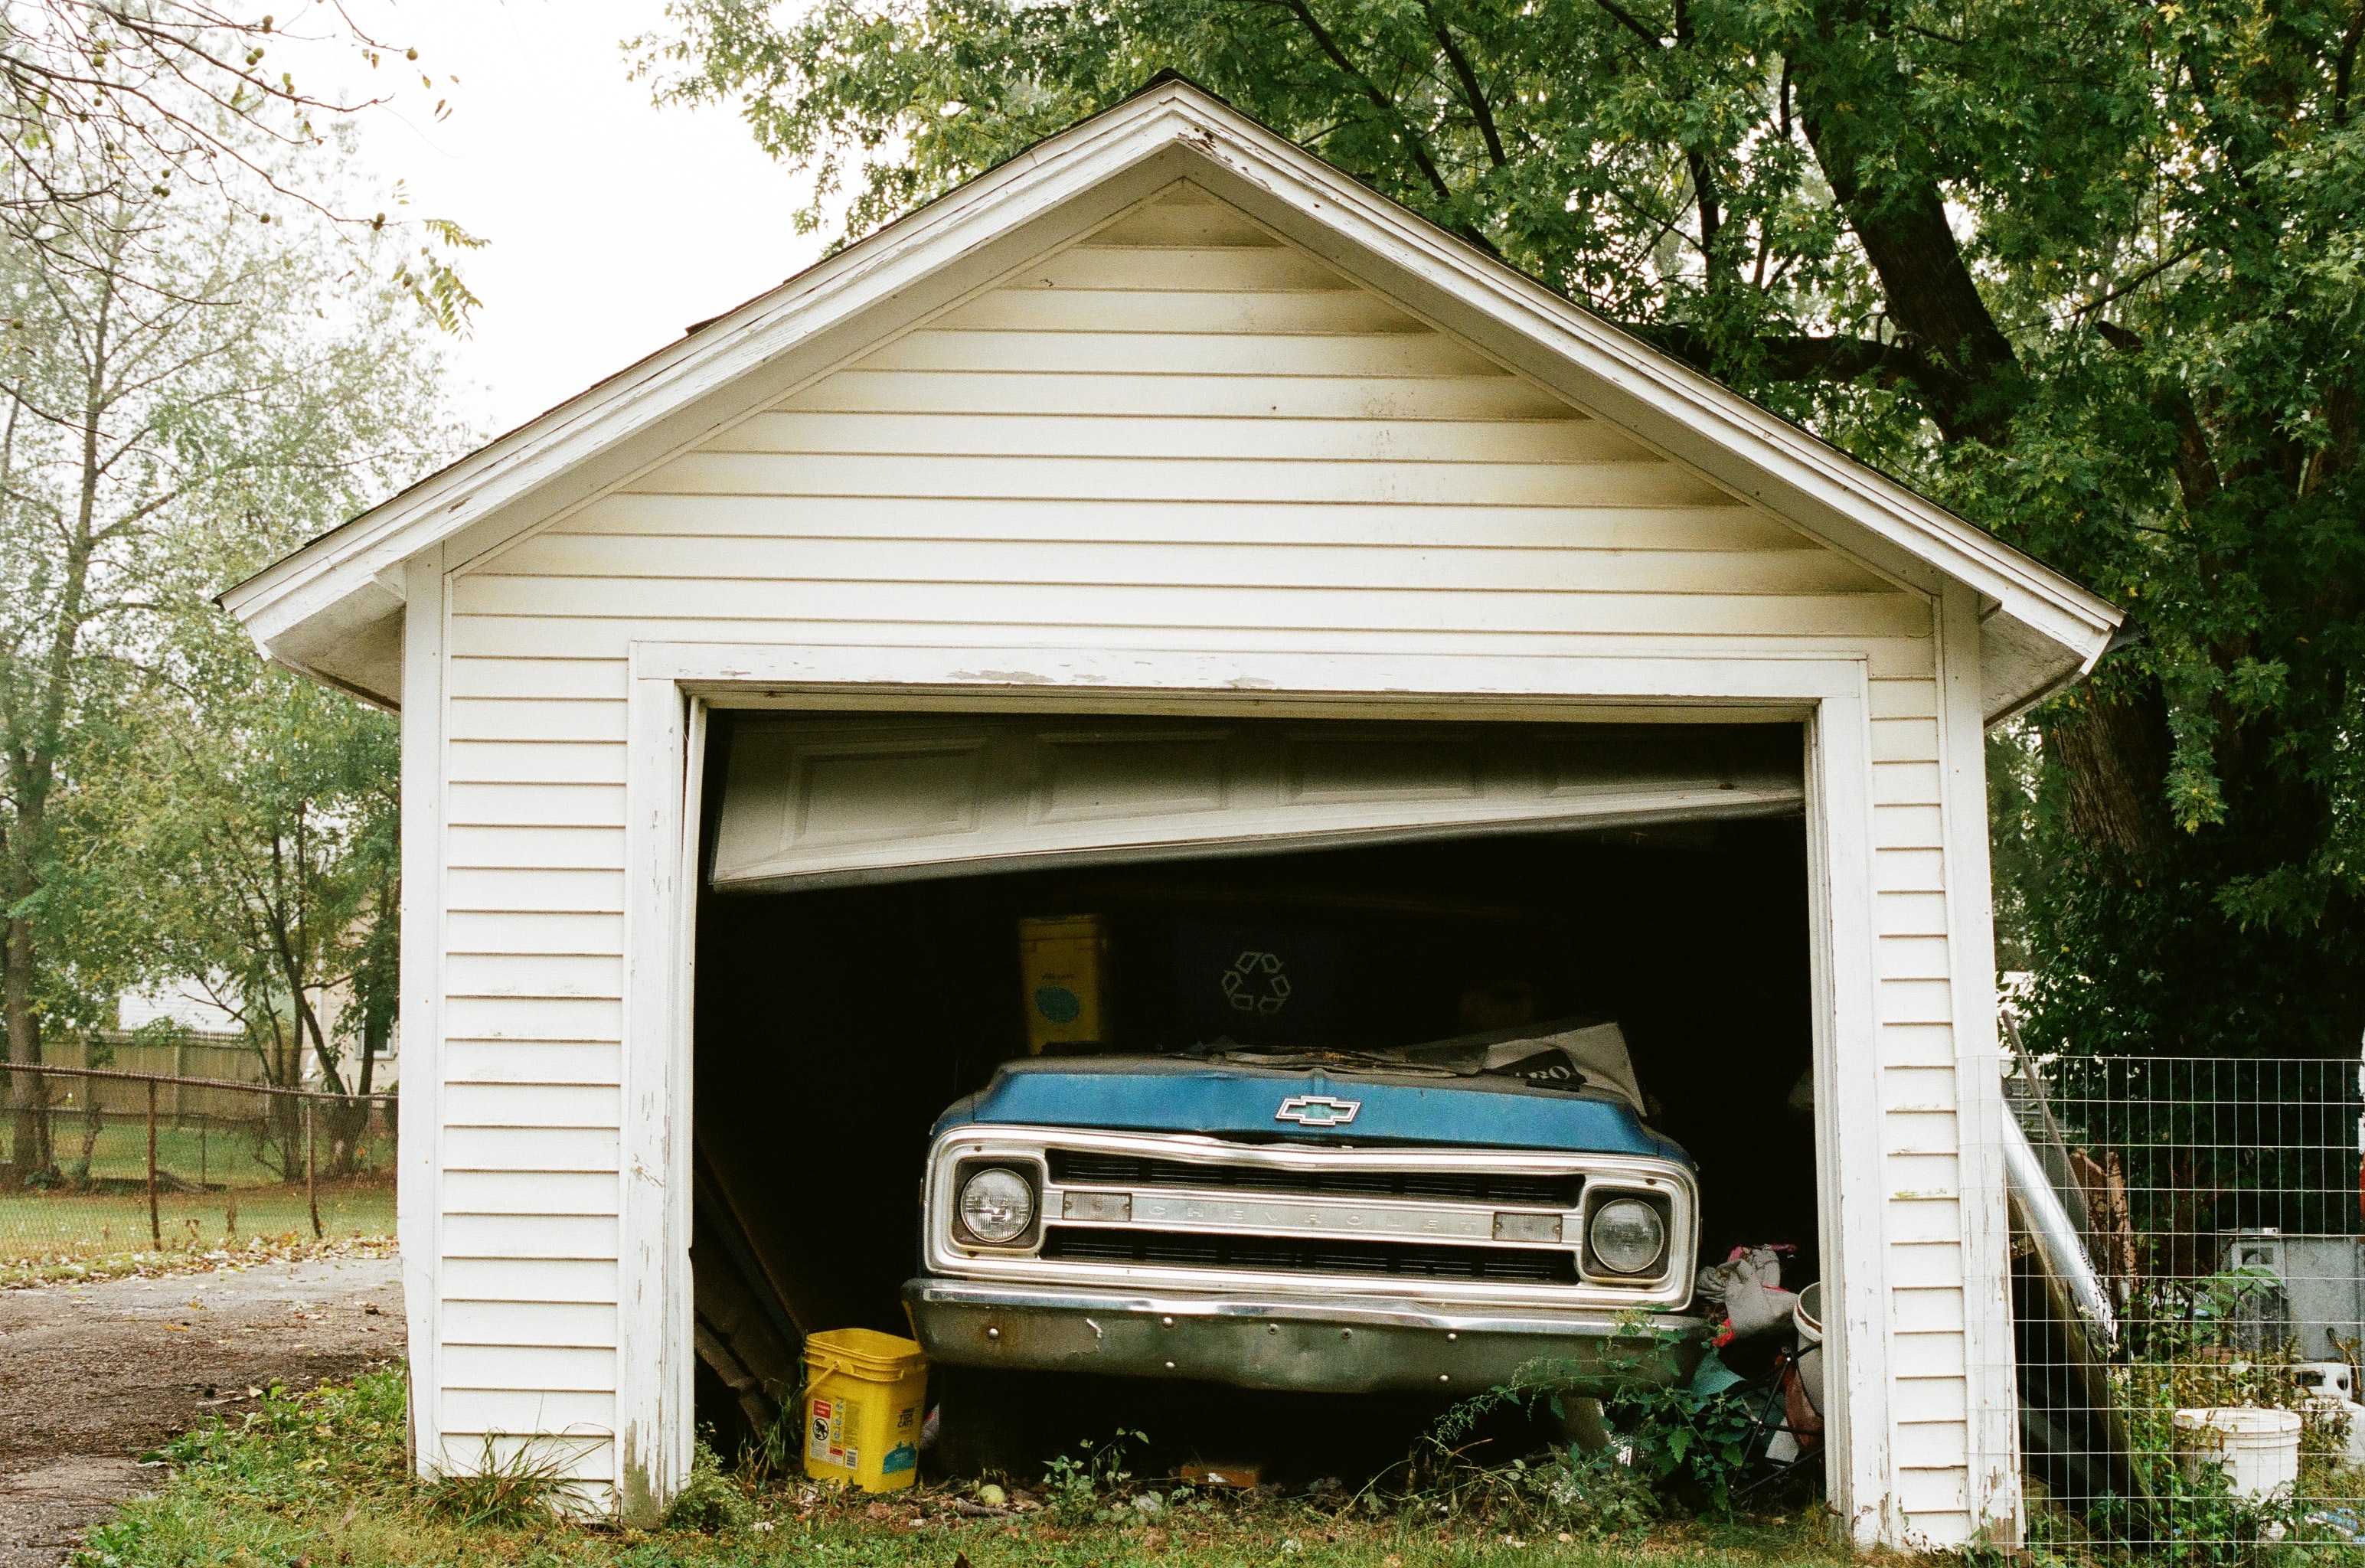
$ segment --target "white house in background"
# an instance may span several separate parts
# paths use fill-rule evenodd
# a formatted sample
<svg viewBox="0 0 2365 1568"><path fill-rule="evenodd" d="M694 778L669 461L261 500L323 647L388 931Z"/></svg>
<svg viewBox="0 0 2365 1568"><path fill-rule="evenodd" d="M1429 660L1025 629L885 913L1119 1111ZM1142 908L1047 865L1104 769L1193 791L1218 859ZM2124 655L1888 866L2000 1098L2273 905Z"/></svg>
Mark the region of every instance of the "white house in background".
<svg viewBox="0 0 2365 1568"><path fill-rule="evenodd" d="M1030 150L328 534L224 596L273 659L402 712L405 865L401 1230L420 1464L465 1465L488 1434L569 1433L580 1474L644 1518L680 1483L691 1455L689 976L706 715L730 708L1004 712L1793 723L1804 738L1820 1175L1833 1361L1830 1495L1860 1539L1944 1545L2018 1516L1981 733L2090 669L2119 612L2063 577L1568 303L1185 84L1167 82Z"/></svg>
<svg viewBox="0 0 2365 1568"><path fill-rule="evenodd" d="M197 980L165 981L150 988L124 991L118 1000L118 1026L126 1032L135 1031L165 1021L191 1034L209 1037L242 1038L242 1028L237 1019L213 1001Z"/></svg>
<svg viewBox="0 0 2365 1568"><path fill-rule="evenodd" d="M185 978L122 991L118 998L118 1028L127 1034L165 1021L188 1033L194 1043L243 1047L248 1039L239 1019L219 1004L201 980ZM372 1074L373 1093L390 1093L398 1087L400 1031L398 1021L375 1062ZM344 1008L351 1003L350 988L341 984L315 995L313 1002L333 1041ZM317 1087L324 1081L318 1053L307 1046L301 1076L304 1082ZM344 1078L349 1088L357 1083L354 1064L347 1063Z"/></svg>

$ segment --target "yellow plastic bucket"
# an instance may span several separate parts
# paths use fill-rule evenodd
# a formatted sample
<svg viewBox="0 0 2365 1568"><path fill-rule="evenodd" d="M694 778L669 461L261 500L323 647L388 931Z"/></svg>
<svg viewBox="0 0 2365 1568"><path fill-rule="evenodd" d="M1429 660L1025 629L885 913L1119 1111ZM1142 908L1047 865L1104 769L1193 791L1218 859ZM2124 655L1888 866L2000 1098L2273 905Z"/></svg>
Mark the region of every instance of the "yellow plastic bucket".
<svg viewBox="0 0 2365 1568"><path fill-rule="evenodd" d="M913 1485L917 1477L917 1450L926 1387L926 1362L916 1341L859 1327L824 1331L807 1337L804 1351L806 1380L801 1400L805 1432L804 1472L812 1479L851 1484L865 1492L886 1492Z"/></svg>

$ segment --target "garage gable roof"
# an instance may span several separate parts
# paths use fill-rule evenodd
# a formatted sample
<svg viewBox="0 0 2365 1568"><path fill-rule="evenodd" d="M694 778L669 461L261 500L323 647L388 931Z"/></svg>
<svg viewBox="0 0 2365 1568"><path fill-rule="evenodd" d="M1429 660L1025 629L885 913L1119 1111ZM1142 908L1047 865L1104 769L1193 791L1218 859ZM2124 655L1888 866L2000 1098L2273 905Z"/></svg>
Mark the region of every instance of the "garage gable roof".
<svg viewBox="0 0 2365 1568"><path fill-rule="evenodd" d="M1990 716L2018 711L2092 666L2118 625L2121 612L2065 577L1384 197L1187 83L1171 79L1051 139L688 335L298 550L221 596L272 659L391 707L400 700L400 611L406 563L436 547L455 566L605 491L1111 218L1185 177L1345 272L1723 486L1896 577L1933 588L1941 575L1976 588L1986 614Z"/></svg>

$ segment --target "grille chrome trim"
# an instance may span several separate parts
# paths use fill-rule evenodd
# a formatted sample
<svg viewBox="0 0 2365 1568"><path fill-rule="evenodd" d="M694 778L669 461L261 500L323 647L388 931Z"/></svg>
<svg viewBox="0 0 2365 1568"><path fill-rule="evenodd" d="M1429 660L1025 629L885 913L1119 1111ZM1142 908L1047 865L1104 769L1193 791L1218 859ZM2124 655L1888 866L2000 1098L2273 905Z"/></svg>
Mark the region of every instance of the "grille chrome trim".
<svg viewBox="0 0 2365 1568"><path fill-rule="evenodd" d="M1680 1307L1691 1295L1697 1205L1693 1174L1681 1161L1611 1154L1463 1148L1353 1148L1301 1143L1244 1144L1193 1134L1146 1134L972 1124L946 1132L929 1154L923 1268L936 1278L1203 1291L1248 1289L1334 1298L1378 1296L1564 1310ZM992 1252L962 1246L951 1234L952 1171L978 1159L1026 1160L1048 1176L1037 1202L1059 1244ZM1593 1278L1582 1266L1580 1246L1588 1187L1653 1193L1669 1205L1671 1243L1662 1273L1641 1282ZM1495 1215L1507 1209L1561 1218L1561 1243L1495 1239ZM1068 1215L1068 1193L1126 1197L1130 1218L1098 1221ZM1123 1171L1147 1180L1110 1181ZM1469 1194L1431 1198L1430 1190Z"/></svg>
<svg viewBox="0 0 2365 1568"><path fill-rule="evenodd" d="M1463 1205L1375 1204L1363 1202L1309 1199L1250 1200L1179 1191L1151 1189L1133 1192L1131 1225L1160 1229L1269 1236L1404 1236L1492 1241L1492 1210Z"/></svg>
<svg viewBox="0 0 2365 1568"><path fill-rule="evenodd" d="M1327 1238L1317 1240L1227 1234L1183 1233L1127 1228L1054 1226L1045 1241L1046 1260L1145 1263L1171 1268L1262 1272L1327 1280L1357 1277L1425 1282L1440 1279L1503 1281L1531 1284L1575 1283L1579 1276L1572 1249L1459 1245Z"/></svg>
<svg viewBox="0 0 2365 1568"><path fill-rule="evenodd" d="M1174 1157L1152 1158L1055 1147L1048 1152L1052 1182L1062 1186L1161 1187L1217 1188L1306 1196L1339 1195L1492 1204L1501 1207L1573 1209L1580 1201L1583 1178L1576 1175L1544 1176L1505 1170L1470 1169L1463 1162L1450 1169L1381 1170L1347 1168L1310 1170L1229 1160L1192 1161Z"/></svg>

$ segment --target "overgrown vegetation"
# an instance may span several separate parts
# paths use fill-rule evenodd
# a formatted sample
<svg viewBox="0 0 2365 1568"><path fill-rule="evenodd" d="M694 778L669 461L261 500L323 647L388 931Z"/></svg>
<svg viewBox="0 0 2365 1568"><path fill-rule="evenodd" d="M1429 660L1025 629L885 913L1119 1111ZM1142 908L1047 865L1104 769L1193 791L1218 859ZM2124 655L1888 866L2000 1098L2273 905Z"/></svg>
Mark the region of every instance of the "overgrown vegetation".
<svg viewBox="0 0 2365 1568"><path fill-rule="evenodd" d="M2344 1407L2315 1398L2295 1375L2303 1358L2295 1341L2261 1330L2273 1320L2283 1281L2270 1270L2242 1267L2189 1281L2151 1281L2140 1288L2125 1327L2127 1356L2105 1373L2129 1456L2135 1495L2106 1495L2082 1512L2040 1503L2031 1510L2031 1546L2042 1558L2080 1562L2133 1547L2183 1568L2295 1568L2359 1560L2356 1511L2365 1478L2346 1463L2350 1417ZM2302 1419L2297 1482L2259 1497L2238 1494L2219 1466L2187 1462L2188 1437L2174 1427L2177 1412L2236 1407L2295 1411Z"/></svg>
<svg viewBox="0 0 2365 1568"><path fill-rule="evenodd" d="M1121 1442L1087 1444L1036 1490L928 1487L872 1498L801 1481L728 1473L708 1450L663 1529L645 1533L558 1518L550 1507L566 1497L562 1443L497 1444L487 1478L420 1485L408 1473L403 1377L391 1369L298 1396L274 1390L252 1415L189 1435L161 1451L172 1469L162 1489L93 1532L75 1568L294 1568L304 1562L367 1567L717 1568L740 1564L946 1565L962 1558L975 1568L1063 1568L1157 1562L1306 1568L1422 1568L1429 1564L1611 1564L1643 1548L1664 1568L1842 1562L1817 1511L1758 1519L1676 1519L1633 1514L1632 1471L1602 1494L1614 1457L1503 1471L1525 1513L1485 1505L1464 1481L1458 1507L1433 1486L1388 1496L1336 1487L1240 1492L1132 1475Z"/></svg>

